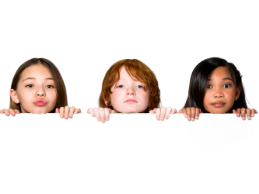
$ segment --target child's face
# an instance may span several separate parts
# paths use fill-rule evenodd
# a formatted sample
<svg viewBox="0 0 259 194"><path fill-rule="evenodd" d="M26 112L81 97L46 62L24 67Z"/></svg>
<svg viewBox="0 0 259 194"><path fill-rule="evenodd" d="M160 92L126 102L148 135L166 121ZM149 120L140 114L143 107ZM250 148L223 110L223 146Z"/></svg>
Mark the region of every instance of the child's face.
<svg viewBox="0 0 259 194"><path fill-rule="evenodd" d="M235 100L236 101L239 97L240 93L241 90L239 86L237 89L234 82L227 67L217 67L212 73L207 83L207 87L204 98L204 106L207 111L211 113L217 113L215 114L225 113L229 111L233 105Z"/></svg>
<svg viewBox="0 0 259 194"><path fill-rule="evenodd" d="M111 91L112 91L111 98L111 105L114 109L115 111L123 113L138 113L143 112L148 108L149 102L149 90L147 87L145 92L144 88L143 88L145 85L139 81L135 81L131 78L123 66L120 70L120 79L117 83L112 86Z"/></svg>
<svg viewBox="0 0 259 194"><path fill-rule="evenodd" d="M38 64L30 66L23 71L17 86L17 90L14 92L14 96L11 95L14 102L20 102L21 110L22 113L34 113L38 114L51 112L55 107L57 99L57 95L54 82L51 74L49 70L43 65Z"/></svg>

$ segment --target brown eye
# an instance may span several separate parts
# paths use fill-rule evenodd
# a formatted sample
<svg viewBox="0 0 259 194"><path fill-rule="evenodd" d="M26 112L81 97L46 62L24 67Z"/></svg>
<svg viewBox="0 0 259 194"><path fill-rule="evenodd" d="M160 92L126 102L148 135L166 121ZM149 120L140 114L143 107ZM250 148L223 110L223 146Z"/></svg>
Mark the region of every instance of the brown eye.
<svg viewBox="0 0 259 194"><path fill-rule="evenodd" d="M212 88L212 86L211 85L207 85L206 88Z"/></svg>
<svg viewBox="0 0 259 194"><path fill-rule="evenodd" d="M31 84L26 85L27 88L32 88L34 86Z"/></svg>
<svg viewBox="0 0 259 194"><path fill-rule="evenodd" d="M229 84L226 84L222 87L224 88L228 88L232 85Z"/></svg>
<svg viewBox="0 0 259 194"><path fill-rule="evenodd" d="M46 88L53 88L55 87L51 85L47 85Z"/></svg>

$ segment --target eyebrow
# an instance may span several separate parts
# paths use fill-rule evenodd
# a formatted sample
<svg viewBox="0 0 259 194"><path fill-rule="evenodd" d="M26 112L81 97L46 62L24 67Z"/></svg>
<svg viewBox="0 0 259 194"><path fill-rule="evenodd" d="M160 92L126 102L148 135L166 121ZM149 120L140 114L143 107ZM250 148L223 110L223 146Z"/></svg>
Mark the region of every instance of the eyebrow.
<svg viewBox="0 0 259 194"><path fill-rule="evenodd" d="M23 82L29 79L37 79L33 77L29 77L25 79L21 82ZM53 80L53 78L49 77L51 78L46 78L46 80Z"/></svg>
<svg viewBox="0 0 259 194"><path fill-rule="evenodd" d="M233 81L233 79L228 77L226 78L221 79L224 80L229 80ZM213 79L209 79L206 81L211 81Z"/></svg>

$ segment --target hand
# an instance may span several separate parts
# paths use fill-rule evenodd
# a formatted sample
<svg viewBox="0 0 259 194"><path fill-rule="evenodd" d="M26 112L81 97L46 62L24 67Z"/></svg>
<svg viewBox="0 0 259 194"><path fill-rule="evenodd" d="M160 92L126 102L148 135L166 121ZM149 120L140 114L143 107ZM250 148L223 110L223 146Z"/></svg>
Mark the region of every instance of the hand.
<svg viewBox="0 0 259 194"><path fill-rule="evenodd" d="M189 122L190 120L194 121L195 119L198 120L200 112L201 114L202 112L199 108L191 107L187 107L189 108L184 108L179 111L178 113L183 113L184 115L188 120Z"/></svg>
<svg viewBox="0 0 259 194"><path fill-rule="evenodd" d="M15 114L20 114L20 111L16 109L13 109L15 110L8 108L10 109L6 109L0 110L0 114L6 114L4 115L9 116L11 114L13 116L17 115Z"/></svg>
<svg viewBox="0 0 259 194"><path fill-rule="evenodd" d="M96 116L97 121L102 121L103 124L105 121L109 121L110 115L112 113L116 113L116 111L109 108L89 108L87 111L87 113L91 114L92 117L95 117Z"/></svg>
<svg viewBox="0 0 259 194"><path fill-rule="evenodd" d="M56 109L55 113L59 113L60 114L60 118L63 118L64 116L65 119L72 118L74 113L75 114L81 113L81 109L77 108L73 107L75 106L69 107L70 106L66 106L64 107L56 108Z"/></svg>
<svg viewBox="0 0 259 194"><path fill-rule="evenodd" d="M233 113L236 113L236 116L239 117L240 117L240 113L243 120L247 119L246 118L246 113L247 115L248 120L251 120L251 117L254 117L254 113L255 114L258 112L254 109L252 109L252 110L248 108L247 109L243 108L240 109L240 108L236 110L234 109L233 108Z"/></svg>
<svg viewBox="0 0 259 194"><path fill-rule="evenodd" d="M169 119L170 115L170 114L174 114L178 111L175 108L173 109L169 107L165 108L167 107L164 107L160 108L154 108L154 109L149 111L149 113L156 113L156 119L159 120L164 121L164 118Z"/></svg>

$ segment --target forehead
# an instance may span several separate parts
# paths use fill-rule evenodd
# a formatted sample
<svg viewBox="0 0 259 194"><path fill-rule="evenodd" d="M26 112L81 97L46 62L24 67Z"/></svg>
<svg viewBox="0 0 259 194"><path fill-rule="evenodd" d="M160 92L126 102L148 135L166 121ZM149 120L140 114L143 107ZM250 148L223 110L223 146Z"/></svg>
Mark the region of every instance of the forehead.
<svg viewBox="0 0 259 194"><path fill-rule="evenodd" d="M119 71L120 73L120 80L127 80L140 81L138 79L134 77L135 76L131 74L130 76L129 74L124 66L122 66ZM134 73L132 72L131 72L129 73Z"/></svg>
<svg viewBox="0 0 259 194"><path fill-rule="evenodd" d="M232 78L229 70L227 67L218 67L210 74L212 75L208 78L212 80L218 80L216 79L220 80L226 78Z"/></svg>
<svg viewBox="0 0 259 194"><path fill-rule="evenodd" d="M52 77L52 76L48 68L43 65L39 64L35 64L37 65L32 65L26 68L21 74L21 79L24 78L29 77L33 77L38 78L45 77L43 78L48 77L48 78Z"/></svg>

